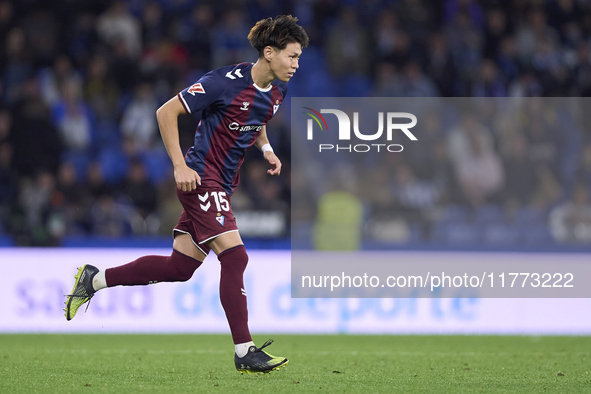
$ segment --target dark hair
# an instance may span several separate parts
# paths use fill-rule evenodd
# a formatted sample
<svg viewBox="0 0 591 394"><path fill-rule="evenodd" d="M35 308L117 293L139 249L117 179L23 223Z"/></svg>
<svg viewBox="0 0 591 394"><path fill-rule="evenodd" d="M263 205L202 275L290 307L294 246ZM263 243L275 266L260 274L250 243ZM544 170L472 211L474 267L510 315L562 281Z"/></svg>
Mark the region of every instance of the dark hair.
<svg viewBox="0 0 591 394"><path fill-rule="evenodd" d="M270 46L282 51L290 43L296 42L301 44L302 49L308 46L309 40L307 35L303 28L296 23L298 19L290 15L281 15L274 18L269 18L258 21L250 31L248 38L250 43L259 53L259 57L263 57L263 51L266 46Z"/></svg>

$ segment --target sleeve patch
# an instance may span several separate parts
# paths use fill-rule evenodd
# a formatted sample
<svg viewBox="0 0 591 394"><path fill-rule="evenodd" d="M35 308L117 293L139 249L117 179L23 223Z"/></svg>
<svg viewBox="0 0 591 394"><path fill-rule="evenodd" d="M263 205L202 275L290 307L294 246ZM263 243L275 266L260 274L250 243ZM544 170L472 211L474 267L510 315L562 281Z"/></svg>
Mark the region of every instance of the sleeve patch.
<svg viewBox="0 0 591 394"><path fill-rule="evenodd" d="M188 89L187 88L187 93L192 94L190 95L195 96L195 93L205 94L206 93L201 83L197 83L193 85Z"/></svg>

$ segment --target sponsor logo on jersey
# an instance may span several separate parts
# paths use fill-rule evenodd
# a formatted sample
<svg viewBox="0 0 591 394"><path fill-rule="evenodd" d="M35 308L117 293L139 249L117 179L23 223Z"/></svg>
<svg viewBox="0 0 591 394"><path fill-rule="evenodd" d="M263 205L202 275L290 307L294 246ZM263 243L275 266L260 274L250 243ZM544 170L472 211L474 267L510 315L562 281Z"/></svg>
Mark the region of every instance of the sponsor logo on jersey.
<svg viewBox="0 0 591 394"><path fill-rule="evenodd" d="M205 94L206 93L201 83L197 83L193 85L187 90L187 94L188 93L192 95L195 96L195 93Z"/></svg>
<svg viewBox="0 0 591 394"><path fill-rule="evenodd" d="M229 130L239 130L240 132L249 131L255 131L257 132L261 130L263 126L261 125L252 125L240 126L240 124L236 122L233 122L228 125Z"/></svg>

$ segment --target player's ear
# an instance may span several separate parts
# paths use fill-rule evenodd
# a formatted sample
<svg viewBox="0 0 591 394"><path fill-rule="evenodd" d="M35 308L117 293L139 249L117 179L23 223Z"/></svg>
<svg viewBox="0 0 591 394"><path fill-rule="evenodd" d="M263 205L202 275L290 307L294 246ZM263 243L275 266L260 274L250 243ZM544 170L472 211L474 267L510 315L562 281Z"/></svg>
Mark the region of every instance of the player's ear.
<svg viewBox="0 0 591 394"><path fill-rule="evenodd" d="M263 51L263 55L266 60L270 62L275 51L271 46L266 46Z"/></svg>

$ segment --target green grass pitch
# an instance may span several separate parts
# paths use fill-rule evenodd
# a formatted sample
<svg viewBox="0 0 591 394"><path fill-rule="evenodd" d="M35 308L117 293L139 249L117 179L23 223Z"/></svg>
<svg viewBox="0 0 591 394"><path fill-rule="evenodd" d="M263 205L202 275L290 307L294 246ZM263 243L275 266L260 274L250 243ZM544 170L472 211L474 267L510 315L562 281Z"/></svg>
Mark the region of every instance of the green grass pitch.
<svg viewBox="0 0 591 394"><path fill-rule="evenodd" d="M259 345L270 336L276 341L268 350L271 354L289 357L290 362L286 367L267 375L241 375L234 369L232 340L226 335L0 335L0 392L80 393L103 392L119 393L154 392L186 393L191 392L234 393L238 392L287 393L332 392L345 393L438 392L442 393L517 392L591 392L591 337L463 336L363 336L341 335L312 336L300 335L258 335L254 338Z"/></svg>

